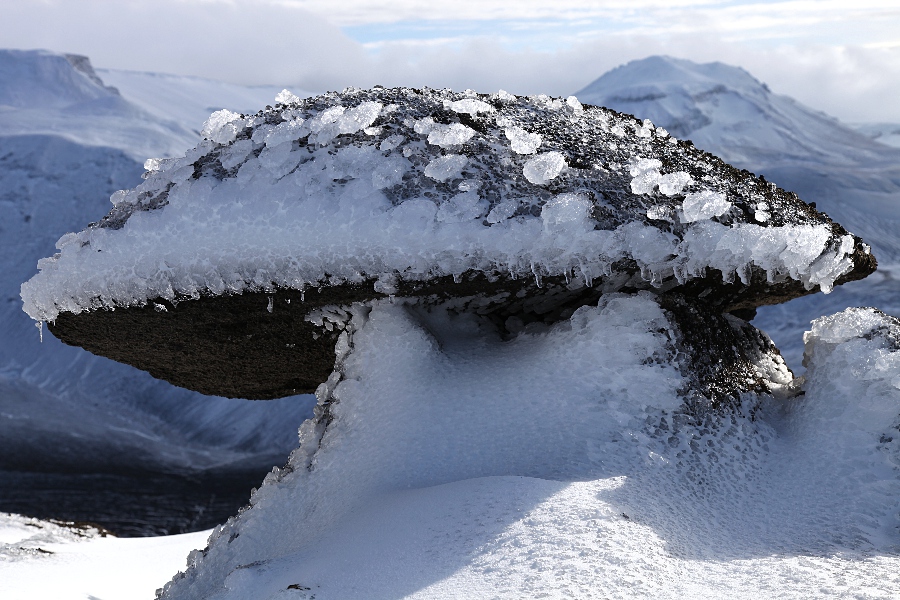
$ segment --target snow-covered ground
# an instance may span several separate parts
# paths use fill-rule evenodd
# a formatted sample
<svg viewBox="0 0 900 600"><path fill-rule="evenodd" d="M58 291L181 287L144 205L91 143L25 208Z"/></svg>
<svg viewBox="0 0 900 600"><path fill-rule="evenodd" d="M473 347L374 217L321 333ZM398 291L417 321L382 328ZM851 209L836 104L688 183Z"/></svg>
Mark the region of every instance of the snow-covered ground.
<svg viewBox="0 0 900 600"><path fill-rule="evenodd" d="M758 410L699 420L678 410L681 375L673 366L665 316L648 297L610 297L551 327L527 329L505 342L476 318L384 301L355 314L343 374L320 393L340 400L324 438L309 421L288 469L276 471L253 496L251 509L214 532L211 550L189 556L194 569L170 585L167 598L658 598L895 598L900 588L900 326L874 311L849 311L817 322L806 339L807 377L795 383L806 395L761 396ZM620 72L609 86L649 79L669 85L636 92L619 108L663 124L667 114L685 110L695 118L681 135L722 156L800 194L867 239L887 264L867 280L761 311L755 324L771 332L796 367L810 318L860 304L898 312L897 193L892 152L787 99L768 96L728 68L684 64L668 81L658 63L647 71ZM73 437L98 435L96 424L131 418L132 422L103 429L158 439L158 453L202 450L212 462L277 431L288 440L297 426L276 409L255 418L205 397L183 415L178 406L194 397L133 375L114 384L117 366L57 344L51 368L38 378L34 361L7 367L21 387L21 411L49 389L66 409L26 414L18 422L61 415L46 439L59 434L64 423L82 420L85 395L107 385L96 417ZM203 546L208 532L140 540L74 536L68 529L11 516L0 519L0 595L4 598L147 598L183 565L186 551ZM184 94L216 108L197 91L219 88L164 76L163 101L179 105ZM108 73L122 93L147 97L153 85L142 75ZM101 149L96 168L134 168L128 154ZM132 412L124 390L144 389L156 408ZM16 205L16 194L0 206L38 224L37 210ZM189 130L199 108L178 110L177 127ZM37 333L22 313L15 339ZM95 217L71 214L70 230L102 215ZM681 97L677 81L698 85L704 85ZM15 237L16 249L45 227ZM43 173L84 168L54 164ZM647 106L660 108L658 115L640 113ZM25 171L40 158L24 159Z"/></svg>
<svg viewBox="0 0 900 600"><path fill-rule="evenodd" d="M9 600L146 600L154 595L183 563L183 557L192 550L203 547L209 531L152 538L119 539L88 526L74 527L0 512L0 597Z"/></svg>

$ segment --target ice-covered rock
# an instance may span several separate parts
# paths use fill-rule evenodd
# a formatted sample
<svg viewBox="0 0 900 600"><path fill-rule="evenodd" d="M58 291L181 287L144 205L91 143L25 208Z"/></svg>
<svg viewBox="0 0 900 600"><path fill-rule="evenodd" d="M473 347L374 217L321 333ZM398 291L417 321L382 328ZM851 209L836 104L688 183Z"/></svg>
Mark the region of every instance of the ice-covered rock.
<svg viewBox="0 0 900 600"><path fill-rule="evenodd" d="M204 129L207 139L183 157L155 162L140 187L113 195L114 208L102 221L58 240L59 254L39 262L40 273L22 287L25 311L64 340L138 366L179 385L226 396L273 397L312 389L327 376L337 330L308 323L305 316L322 307L389 295L477 298L477 310L505 322L553 322L610 291L647 289L696 295L716 313L747 310L867 275L875 261L861 241L789 193L738 170L644 122L605 109L539 96L528 98L428 90L374 88L326 95L268 108L254 115L217 112ZM256 371L262 356L272 374L264 389L239 383L264 380ZM267 320L266 335L256 335L258 316ZM218 323L200 327L214 312ZM201 308L214 300L216 311ZM758 219L763 204L768 218Z"/></svg>

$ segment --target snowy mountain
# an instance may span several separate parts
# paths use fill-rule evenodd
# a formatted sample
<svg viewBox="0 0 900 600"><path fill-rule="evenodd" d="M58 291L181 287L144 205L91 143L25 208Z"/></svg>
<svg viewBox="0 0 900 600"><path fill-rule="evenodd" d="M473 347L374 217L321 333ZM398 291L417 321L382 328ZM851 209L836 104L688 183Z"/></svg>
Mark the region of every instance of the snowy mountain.
<svg viewBox="0 0 900 600"><path fill-rule="evenodd" d="M882 270L872 278L838 287L830 296L816 295L783 305L761 308L755 323L771 335L793 369L802 370L802 335L813 319L853 306L879 306L896 315L900 315L900 286L895 265L900 261L900 149L882 144L874 134L891 128L851 128L786 96L777 95L743 69L719 63L699 64L669 57L656 56L623 65L607 73L577 93L581 101L604 106L645 118L739 167L758 173L810 202L871 244Z"/></svg>
<svg viewBox="0 0 900 600"><path fill-rule="evenodd" d="M765 176L780 186L793 191L869 241L880 261L891 264L900 260L900 149L886 146L822 113L814 111L788 97L775 94L743 69L719 63L699 64L685 60L657 56L626 64L607 73L577 93L582 102L605 106L643 118L648 118L654 123L737 166Z"/></svg>
<svg viewBox="0 0 900 600"><path fill-rule="evenodd" d="M280 462L296 441L296 429L311 412L311 395L264 404L207 397L174 387L128 367L59 343L45 328L42 336L21 309L20 284L34 274L37 259L52 253L60 236L106 214L111 193L140 183L144 158L179 151L194 143L196 134L176 123L163 121L131 103L97 77L86 60L43 52L0 51L0 252L0 436L3 446L0 455L0 498L7 506L24 504L26 491L16 496L24 472L127 473L135 469L168 473L226 472L231 469L256 470ZM240 488L245 492L254 481L250 479Z"/></svg>
<svg viewBox="0 0 900 600"><path fill-rule="evenodd" d="M1 50L0 55L0 131L4 135L54 135L84 145L119 149L139 163L149 156L175 156L197 139L194 132L169 119L160 119L124 99L115 88L104 85L84 57L58 54L42 51Z"/></svg>

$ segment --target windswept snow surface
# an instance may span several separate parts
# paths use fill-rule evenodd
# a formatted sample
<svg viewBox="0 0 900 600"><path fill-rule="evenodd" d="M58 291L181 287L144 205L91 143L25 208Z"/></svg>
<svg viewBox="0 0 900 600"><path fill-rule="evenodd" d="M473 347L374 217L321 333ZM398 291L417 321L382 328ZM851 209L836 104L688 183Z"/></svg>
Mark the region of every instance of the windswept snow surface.
<svg viewBox="0 0 900 600"><path fill-rule="evenodd" d="M802 397L744 396L745 412L694 417L681 410L676 335L651 294L604 296L598 307L582 307L569 320L547 328L532 328L505 342L477 318L380 300L371 308L357 306L338 353L340 369L318 392L327 420L305 423L300 444L285 470L276 469L251 499L251 508L214 532L209 549L190 558L191 570L171 582L162 598L522 598L542 595L555 598L760 598L893 598L900 592L900 325L874 310L851 310L817 322L807 340L809 370Z"/></svg>

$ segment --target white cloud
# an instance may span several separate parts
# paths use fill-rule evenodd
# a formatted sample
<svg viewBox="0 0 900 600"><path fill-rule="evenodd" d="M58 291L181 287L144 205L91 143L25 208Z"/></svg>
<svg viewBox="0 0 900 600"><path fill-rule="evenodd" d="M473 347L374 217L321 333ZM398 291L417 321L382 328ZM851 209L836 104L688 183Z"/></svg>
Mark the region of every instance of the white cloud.
<svg viewBox="0 0 900 600"><path fill-rule="evenodd" d="M197 75L241 83L270 83L314 91L375 84L467 88L490 91L503 88L515 93L570 94L621 63L655 54L666 54L703 62L716 60L742 66L773 89L847 121L900 121L900 48L897 37L900 12L895 0L744 2L722 4L702 0L590 2L586 0L535 1L463 0L456 2L329 0L58 0L3 0L3 26L0 30L0 47L37 48L88 54L96 66ZM369 45L351 38L346 32L369 35Z"/></svg>
<svg viewBox="0 0 900 600"><path fill-rule="evenodd" d="M239 83L255 84L316 80L323 88L338 85L344 65L365 62L365 50L321 17L300 9L274 5L264 2L232 2L224 0L92 0L80 2L61 0L3 0L3 26L0 32L0 47L39 48L89 55L96 66L197 75Z"/></svg>

